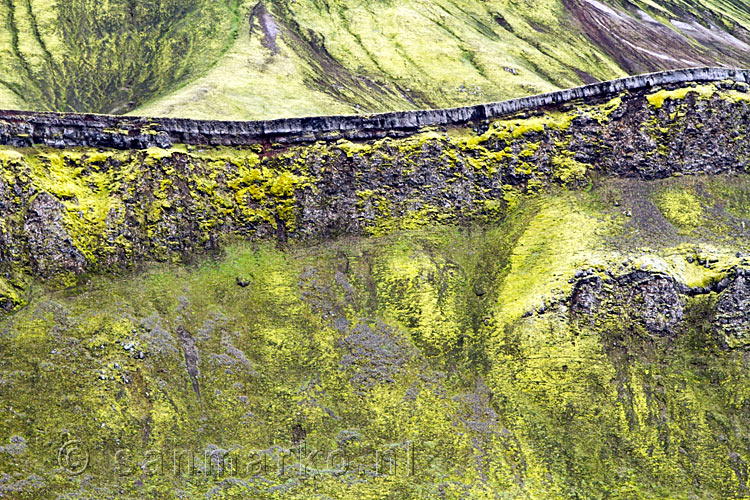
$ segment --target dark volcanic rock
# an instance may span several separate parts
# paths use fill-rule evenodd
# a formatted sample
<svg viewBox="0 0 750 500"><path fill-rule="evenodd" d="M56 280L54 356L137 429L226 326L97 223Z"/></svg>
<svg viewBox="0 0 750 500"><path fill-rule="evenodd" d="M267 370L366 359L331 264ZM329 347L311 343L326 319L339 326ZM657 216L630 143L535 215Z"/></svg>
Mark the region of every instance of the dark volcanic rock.
<svg viewBox="0 0 750 500"><path fill-rule="evenodd" d="M79 251L65 227L62 218L65 208L61 202L47 192L42 192L35 197L27 211L23 229L27 237L28 255L34 272L44 278L50 278L61 272L69 272L80 273L86 270L87 264L85 256Z"/></svg>
<svg viewBox="0 0 750 500"><path fill-rule="evenodd" d="M649 332L658 335L670 335L674 333L674 329L683 318L684 299L682 295L688 291L686 287L675 281L672 277L658 273L643 271L634 272L605 280L598 276L590 276L580 279L575 285L570 300L573 314L609 318L626 327L639 325Z"/></svg>
<svg viewBox="0 0 750 500"><path fill-rule="evenodd" d="M581 280L576 283L571 299L572 309L574 313L585 313L590 314L598 310L600 302L599 295L602 290L602 279L597 276L592 276Z"/></svg>
<svg viewBox="0 0 750 500"><path fill-rule="evenodd" d="M234 146L273 142L287 144L344 138L352 140L366 140L409 135L426 126L452 126L479 123L525 111L532 111L577 100L605 99L624 91L642 91L658 85L676 85L693 82L733 80L742 83L750 81L750 73L745 70L725 68L689 68L635 76L544 94L495 103L459 108L397 112L366 116L326 116L251 122L240 122L110 116L104 115L40 113L17 111L0 111L0 143L21 147L39 144L62 148L78 146L135 149L154 147L168 148L173 143Z"/></svg>
<svg viewBox="0 0 750 500"><path fill-rule="evenodd" d="M578 276L570 298L570 305L573 316L585 321L609 319L628 328L637 325L643 326L648 332L659 335L674 335L684 317L684 309L687 297L712 294L719 294L714 308L713 325L719 341L725 348L744 348L750 345L750 271L738 268L734 273L708 286L689 288L667 275L645 271L637 271L617 277L603 278L596 276Z"/></svg>
<svg viewBox="0 0 750 500"><path fill-rule="evenodd" d="M678 286L673 278L661 275L649 274L645 276L628 276L626 289L629 294L627 303L632 307L631 311L634 317L642 321L647 330L653 333L666 334L671 332L672 328L683 319L683 300L680 296Z"/></svg>
<svg viewBox="0 0 750 500"><path fill-rule="evenodd" d="M733 281L721 294L717 303L714 324L717 331L722 337L727 347L745 347L750 345L750 274L745 270L738 270Z"/></svg>

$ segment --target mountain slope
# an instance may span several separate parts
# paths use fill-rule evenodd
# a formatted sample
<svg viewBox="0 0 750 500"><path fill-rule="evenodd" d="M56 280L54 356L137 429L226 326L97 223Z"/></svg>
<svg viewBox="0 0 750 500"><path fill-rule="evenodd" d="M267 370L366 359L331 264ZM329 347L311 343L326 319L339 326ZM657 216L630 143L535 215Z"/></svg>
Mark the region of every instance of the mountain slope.
<svg viewBox="0 0 750 500"><path fill-rule="evenodd" d="M324 499L547 500L612 499L736 500L747 497L750 454L750 155L750 84L718 80L637 87L467 125L427 128L408 136L349 140L336 137L292 145L264 140L236 147L181 144L132 150L2 146L0 159L0 499L62 499Z"/></svg>
<svg viewBox="0 0 750 500"><path fill-rule="evenodd" d="M153 114L207 115L216 106L238 104L241 109L226 109L228 116L240 118L311 113L370 111L452 106L501 99L577 85L584 82L624 75L605 55L569 26L555 20L566 15L563 6L546 1L544 16L530 15L528 5L521 8L500 2L430 0L413 2L328 2L322 5L309 1L274 3L270 10L256 8L250 13L251 31L240 36L232 52L206 76L174 95L168 96L138 111ZM303 108L283 97L288 87L307 103ZM319 92L339 103L333 108L318 105ZM265 88L270 77L274 88Z"/></svg>
<svg viewBox="0 0 750 500"><path fill-rule="evenodd" d="M381 499L677 499L734 500L747 497L750 414L750 278L750 179L741 159L748 157L748 142L735 140L747 131L750 102L747 86L722 84L623 94L601 104L493 123L481 136L473 129L432 130L407 138L362 142L322 142L280 150L182 147L134 151L1 148L0 204L8 214L0 227L1 309L11 309L26 285L26 301L0 319L0 495L12 499ZM278 241L238 241L237 237L278 237Z"/></svg>
<svg viewBox="0 0 750 500"><path fill-rule="evenodd" d="M0 17L7 28L0 36L0 103L2 107L232 119L248 119L452 106L499 100L647 71L701 65L750 66L750 4L740 1L675 1L523 0L394 0L375 2L359 0L288 0L269 2L255 0L159 2L154 6L135 0L100 3L91 1L5 0L0 4Z"/></svg>
<svg viewBox="0 0 750 500"><path fill-rule="evenodd" d="M235 0L160 0L156 2L141 2L133 0L96 1L92 0L3 0L0 4L0 20L5 27L0 34L0 86L15 93L24 106L32 109L70 111L122 112L152 95L165 92L209 66L231 43L238 25L238 7Z"/></svg>

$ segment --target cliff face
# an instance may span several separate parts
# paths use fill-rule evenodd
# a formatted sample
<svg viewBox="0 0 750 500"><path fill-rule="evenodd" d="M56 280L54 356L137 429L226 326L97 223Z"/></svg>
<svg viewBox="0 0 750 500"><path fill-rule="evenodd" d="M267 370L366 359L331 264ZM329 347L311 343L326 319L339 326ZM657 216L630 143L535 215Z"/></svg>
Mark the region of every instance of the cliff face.
<svg viewBox="0 0 750 500"><path fill-rule="evenodd" d="M750 117L750 87L744 82L673 83L694 76L694 71L634 78L555 94L472 108L382 115L370 118L334 117L266 122L200 122L165 120L144 125L146 121L100 116L30 114L26 124L18 114L7 125L15 131L4 136L8 141L59 141L66 146L91 146L111 140L121 146L136 146L152 137L170 149L99 150L83 147L69 149L33 148L3 150L4 175L0 183L0 206L3 210L3 264L9 269L48 279L60 274L109 271L150 259L171 260L218 248L223 238L272 236L280 240L320 240L342 235L375 234L403 219L422 224L435 220L458 221L504 216L510 198L555 184L577 188L591 184L593 177L660 179L675 175L744 173L749 150L744 138ZM243 143L234 148L199 145L216 142ZM196 145L171 146L173 139L191 139ZM713 80L736 72L719 70L697 70L716 73ZM378 139L393 125L393 138ZM368 138L353 143L338 136ZM317 134L330 139L312 143ZM499 121L483 117L505 114ZM587 96L586 104L574 98Z"/></svg>
<svg viewBox="0 0 750 500"><path fill-rule="evenodd" d="M2 263L0 344L0 494L12 498L248 498L552 498L736 498L748 495L748 399L750 182L747 171L750 97L743 81L701 82L626 89L495 119L428 127L401 137L290 143L264 141L243 146L174 145L168 149L2 148L0 259Z"/></svg>

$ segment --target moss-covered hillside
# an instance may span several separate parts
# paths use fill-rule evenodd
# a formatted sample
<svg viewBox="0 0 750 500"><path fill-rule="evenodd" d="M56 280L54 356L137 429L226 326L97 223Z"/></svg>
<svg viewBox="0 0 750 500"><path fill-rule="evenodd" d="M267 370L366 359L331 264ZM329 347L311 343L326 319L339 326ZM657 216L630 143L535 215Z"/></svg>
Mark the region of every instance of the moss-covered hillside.
<svg viewBox="0 0 750 500"><path fill-rule="evenodd" d="M746 84L719 83L629 93L462 129L428 129L412 137L356 143L344 141L287 147L265 143L241 149L177 146L169 150L1 149L0 240L0 497L15 499L267 498L286 499L732 499L748 497L750 296L750 180L747 169L750 101Z"/></svg>
<svg viewBox="0 0 750 500"><path fill-rule="evenodd" d="M0 37L0 83L5 96L3 106L19 106L36 110L81 111L109 113L123 113L152 96L170 91L209 68L232 44L239 28L239 7L236 0L205 1L201 0L144 2L129 0L98 1L84 0L5 0L0 5L0 15L4 28Z"/></svg>
<svg viewBox="0 0 750 500"><path fill-rule="evenodd" d="M363 239L344 238L313 246L240 243L226 247L220 257L184 266L155 264L123 277L92 277L74 288L58 292L36 284L30 305L3 321L0 328L1 495L10 498L484 498L730 499L747 495L748 428L747 281L735 269L748 266L745 225L750 222L750 181L745 175L670 179L658 182L596 180L588 192L555 189L542 195L519 196L509 214L487 225L437 225Z"/></svg>
<svg viewBox="0 0 750 500"><path fill-rule="evenodd" d="M659 69L705 65L747 66L750 55L750 11L746 2L718 0L663 1L549 0L538 1L466 0L313 1L205 0L145 2L138 0L97 2L85 0L6 0L0 3L0 18L5 28L0 35L0 108L147 114L219 119L248 119L452 106L499 100Z"/></svg>

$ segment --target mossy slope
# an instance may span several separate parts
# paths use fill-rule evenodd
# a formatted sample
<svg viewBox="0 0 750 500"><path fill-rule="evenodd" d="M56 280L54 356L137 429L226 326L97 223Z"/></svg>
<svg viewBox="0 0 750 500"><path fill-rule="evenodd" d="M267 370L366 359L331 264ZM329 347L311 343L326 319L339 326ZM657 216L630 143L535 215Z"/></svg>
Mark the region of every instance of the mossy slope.
<svg viewBox="0 0 750 500"><path fill-rule="evenodd" d="M587 193L559 189L516 199L516 208L501 220L480 226L436 226L363 239L345 239L314 245L233 244L219 257L188 266L154 265L128 277L97 277L64 292L37 285L30 305L0 323L0 384L2 491L14 498L91 498L173 498L176 491L184 498L419 498L739 498L746 494L748 369L744 348L724 349L711 324L717 292L686 299L684 319L668 337L649 332L637 318L594 321L570 312L573 277L588 269L624 275L639 268L666 273L685 283L689 272L709 282L742 262L744 234L724 206L722 192L744 200L750 186L745 176L660 181L600 181ZM664 193L688 190L705 209L700 231L664 238L657 220ZM71 441L88 453L89 465L81 475L71 475L60 465L58 448ZM348 471L326 461L328 452L344 448L352 464ZM376 470L375 451L387 449L399 460L394 473L384 458ZM294 447L306 442L303 474ZM650 206L637 222L625 212ZM77 455L62 464L73 469L82 462ZM194 470L187 466L189 451L197 457ZM413 444L413 459L403 450ZM180 473L174 473L176 451Z"/></svg>
<svg viewBox="0 0 750 500"><path fill-rule="evenodd" d="M114 1L110 2L35 0L6 0L0 4L0 18L6 27L0 38L0 106L27 109L161 115L218 119L252 119L454 106L507 99L645 71L700 65L748 66L750 16L735 2L640 2L627 4L553 0L530 2L462 0L436 0L369 2L357 0L317 2L310 0L268 2L245 0L170 2Z"/></svg>
<svg viewBox="0 0 750 500"><path fill-rule="evenodd" d="M5 0L0 5L0 20L4 27L0 40L0 84L5 92L12 91L16 98L2 101L3 107L20 107L42 110L124 113L156 94L167 92L208 69L233 42L238 28L238 6L235 0L213 2L200 0L147 2L116 0L106 2L83 0Z"/></svg>

